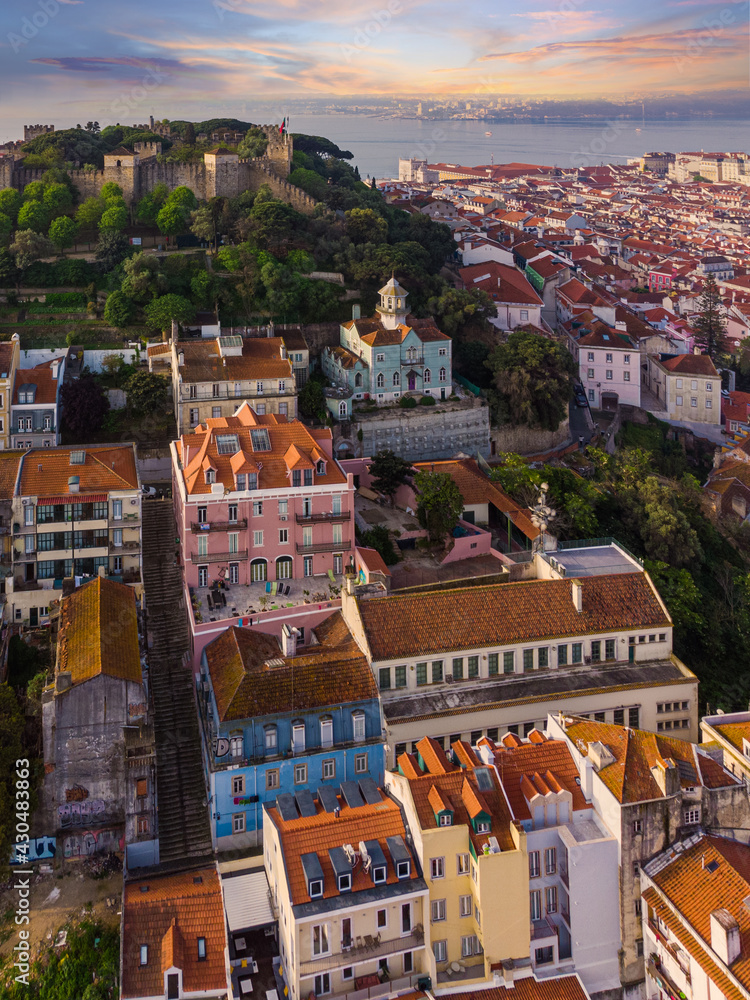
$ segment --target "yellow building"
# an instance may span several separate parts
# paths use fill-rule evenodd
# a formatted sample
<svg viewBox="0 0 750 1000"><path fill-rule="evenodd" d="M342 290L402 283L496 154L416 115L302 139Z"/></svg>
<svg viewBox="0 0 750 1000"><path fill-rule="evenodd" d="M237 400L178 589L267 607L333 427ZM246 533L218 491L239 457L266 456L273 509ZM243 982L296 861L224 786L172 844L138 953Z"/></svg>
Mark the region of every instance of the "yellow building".
<svg viewBox="0 0 750 1000"><path fill-rule="evenodd" d="M329 786L320 787L315 800L309 791L281 794L264 813L264 861L278 927L282 972L290 999L356 994L360 998L410 991L428 968L426 931L427 887L408 843L408 836L399 807L370 778L343 782L340 796Z"/></svg>
<svg viewBox="0 0 750 1000"><path fill-rule="evenodd" d="M453 756L460 763L451 763L437 741L426 737L416 743L416 753L399 756L397 773L386 773L386 788L402 803L429 889L431 951L428 955L430 977L437 988L447 989L450 984L493 981L493 966L519 960L528 965L530 948L529 886L526 838L519 824L513 822L494 767L484 766L468 744L460 742L453 744Z"/></svg>

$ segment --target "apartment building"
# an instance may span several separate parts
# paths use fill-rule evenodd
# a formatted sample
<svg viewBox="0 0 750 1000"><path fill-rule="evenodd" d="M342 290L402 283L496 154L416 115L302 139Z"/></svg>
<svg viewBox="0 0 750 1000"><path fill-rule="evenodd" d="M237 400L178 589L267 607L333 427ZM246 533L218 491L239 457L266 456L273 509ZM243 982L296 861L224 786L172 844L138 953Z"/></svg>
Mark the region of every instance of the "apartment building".
<svg viewBox="0 0 750 1000"><path fill-rule="evenodd" d="M213 842L219 850L257 845L262 838L264 804L274 802L279 795L326 788L338 790L341 782L369 777L382 784L385 758L384 731L377 689L369 665L352 639L347 645L337 642L341 630L340 615L334 615L315 629L308 646L297 648L296 629L284 628L281 648L275 636L232 626L202 651L198 698Z"/></svg>
<svg viewBox="0 0 750 1000"><path fill-rule="evenodd" d="M746 785L750 783L750 712L738 712L703 717L700 724L701 742L706 752L716 755L726 769L744 781Z"/></svg>
<svg viewBox="0 0 750 1000"><path fill-rule="evenodd" d="M264 812L264 859L273 905L278 916L280 951L285 993L293 1000L313 994L318 997L364 996L404 992L417 984L426 967L429 944L428 889L409 843L400 808L372 780L342 782L340 795L332 788L320 788L316 799L308 792L278 796L275 805L266 805Z"/></svg>
<svg viewBox="0 0 750 1000"><path fill-rule="evenodd" d="M134 444L75 448L70 447L30 449L22 458L13 497L13 576L6 580L6 616L12 621L36 626L48 616L51 599L58 597L63 578L72 576L82 579L103 575L115 581L133 585L139 597L142 591L141 572L141 494Z"/></svg>
<svg viewBox="0 0 750 1000"><path fill-rule="evenodd" d="M483 763L467 743L455 742L450 758L436 741L425 737L416 743L415 752L399 755L396 772L386 773L386 788L402 805L429 891L430 949L427 968L435 989L445 990L454 985L466 988L470 983L491 982L496 963L528 961L531 931L525 834L513 819L495 769Z"/></svg>
<svg viewBox="0 0 750 1000"><path fill-rule="evenodd" d="M519 582L393 595L374 599L358 593L350 577L341 600L344 621L370 664L380 690L390 747L388 766L414 744L416 724L420 735L429 735L446 747L462 738L475 746L484 734L495 740L508 731L525 737L534 727L543 727L547 712L589 713L612 723L655 730L662 717L657 707L666 703L684 705L679 733L686 740L698 738L697 679L672 653L672 622L661 598L639 562L616 544L537 553L523 569L529 577Z"/></svg>
<svg viewBox="0 0 750 1000"><path fill-rule="evenodd" d="M731 837L702 834L686 839L653 859L641 872L642 901L642 930L646 961L645 1000L660 1000L664 997L689 1000L711 997L724 997L736 1000L750 996L750 967L748 951L750 932L750 913L747 902L750 895L750 846Z"/></svg>
<svg viewBox="0 0 750 1000"><path fill-rule="evenodd" d="M257 414L246 401L234 416L210 418L171 445L176 521L182 547L186 583L193 588L206 588L212 578L241 585L341 573L353 549L353 475L346 475L333 457L331 430L307 428L303 423L273 414Z"/></svg>
<svg viewBox="0 0 750 1000"><path fill-rule="evenodd" d="M540 730L533 730L525 742L508 733L498 745L485 737L476 748L476 755L494 769L509 804L512 821L525 832L531 934L530 963L536 975L562 974L574 968L588 993L605 995L620 988L618 952L621 948L619 910L618 843L582 790L580 774L565 741L547 738Z"/></svg>
<svg viewBox="0 0 750 1000"><path fill-rule="evenodd" d="M59 442L59 394L64 375L65 358L57 358L28 369L17 368L15 375L11 409L11 435L14 448L25 449L57 446Z"/></svg>
<svg viewBox="0 0 750 1000"><path fill-rule="evenodd" d="M648 354L647 359L647 370L645 374L645 381L651 392L664 404L670 420L704 423L718 426L722 423L721 408L721 377L709 356L701 354L659 355Z"/></svg>
<svg viewBox="0 0 750 1000"><path fill-rule="evenodd" d="M246 339L233 335L197 341L173 341L171 348L171 367L173 394L178 434L187 434L210 418L217 419L232 416L244 401L249 401L258 415L273 414L295 419L297 383L293 366L283 339L279 337Z"/></svg>
<svg viewBox="0 0 750 1000"><path fill-rule="evenodd" d="M649 860L684 837L701 832L702 827L727 830L750 827L750 806L746 786L699 746L663 733L648 732L585 718L561 714L547 719L547 733L551 739L564 739L579 771L582 791L608 829L616 837L619 847L620 917L620 979L625 997L642 996L645 972L646 950L642 926L641 869ZM681 706L671 702L660 706L665 723L681 712Z"/></svg>
<svg viewBox="0 0 750 1000"><path fill-rule="evenodd" d="M10 340L0 344L0 449L5 450L11 447L11 407L15 375L20 363L20 336L15 332Z"/></svg>

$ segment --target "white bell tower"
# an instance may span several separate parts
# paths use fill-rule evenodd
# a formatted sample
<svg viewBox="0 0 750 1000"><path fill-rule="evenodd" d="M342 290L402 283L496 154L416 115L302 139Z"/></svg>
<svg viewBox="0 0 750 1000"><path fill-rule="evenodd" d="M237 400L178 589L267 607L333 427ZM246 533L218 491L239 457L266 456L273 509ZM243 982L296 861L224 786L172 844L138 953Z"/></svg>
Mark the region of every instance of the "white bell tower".
<svg viewBox="0 0 750 1000"><path fill-rule="evenodd" d="M376 310L380 317L382 325L387 329L397 329L400 325L404 325L406 321L407 309L406 301L408 293L396 280L393 274L388 283L379 290L380 304L376 306Z"/></svg>

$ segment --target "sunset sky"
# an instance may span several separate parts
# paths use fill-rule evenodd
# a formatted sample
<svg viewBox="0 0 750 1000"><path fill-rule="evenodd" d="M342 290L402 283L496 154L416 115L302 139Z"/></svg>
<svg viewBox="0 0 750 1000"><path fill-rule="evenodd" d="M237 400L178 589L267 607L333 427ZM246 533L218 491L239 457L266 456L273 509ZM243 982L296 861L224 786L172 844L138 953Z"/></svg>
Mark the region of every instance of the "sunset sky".
<svg viewBox="0 0 750 1000"><path fill-rule="evenodd" d="M519 4L505 0L477 0L459 5L436 0L167 0L23 0L2 6L0 137L15 137L19 122L48 121L61 126L93 118L104 124L147 120L148 115L196 118L248 114L257 101L272 102L286 95L311 96L370 94L529 94L571 96L648 94L663 91L713 90L748 86L748 1L727 0L551 0ZM382 27L373 18L380 11Z"/></svg>

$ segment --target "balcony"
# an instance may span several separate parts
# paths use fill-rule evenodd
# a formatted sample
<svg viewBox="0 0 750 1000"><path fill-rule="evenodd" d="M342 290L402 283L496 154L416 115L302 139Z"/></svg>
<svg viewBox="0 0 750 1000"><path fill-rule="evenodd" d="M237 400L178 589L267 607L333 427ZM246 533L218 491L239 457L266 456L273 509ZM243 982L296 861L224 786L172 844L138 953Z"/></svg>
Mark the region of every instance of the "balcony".
<svg viewBox="0 0 750 1000"><path fill-rule="evenodd" d="M419 355L412 358L408 357L402 358L400 363L402 367L416 366L420 367L424 367L425 363L424 355Z"/></svg>
<svg viewBox="0 0 750 1000"><path fill-rule="evenodd" d="M378 960L388 956L418 949L424 947L424 935L418 924L410 934L397 938L381 941L368 935L363 936L355 936L351 947L347 949L342 948L340 952L316 958L300 963L299 972L301 977L313 975L333 969L353 965L358 961Z"/></svg>
<svg viewBox="0 0 750 1000"><path fill-rule="evenodd" d="M279 389L277 384L270 384L261 391L246 389L239 394L234 393L234 384L230 392L228 386L219 385L203 388L199 386L180 385L180 402L185 404L201 402L229 400L237 401L238 407L242 401L256 399L260 401L270 397L286 396L293 397L296 392L296 381L290 374L288 383L283 390ZM214 388L218 388L218 392L214 392Z"/></svg>
<svg viewBox="0 0 750 1000"><path fill-rule="evenodd" d="M560 865L558 869L559 874L563 883L568 890L570 889L569 880L569 875L567 870L564 866Z"/></svg>
<svg viewBox="0 0 750 1000"><path fill-rule="evenodd" d="M134 553L141 550L141 541L124 541L118 545L115 543L110 541L109 548L110 553Z"/></svg>
<svg viewBox="0 0 750 1000"><path fill-rule="evenodd" d="M676 984L666 972L657 955L653 953L649 958L647 965L647 972L653 978L664 993L672 1000L686 1000L686 994L678 988Z"/></svg>
<svg viewBox="0 0 750 1000"><path fill-rule="evenodd" d="M648 924L649 928L658 942L664 950L675 962L688 983L691 983L691 976L689 970L683 969L681 958L677 951L669 943L653 920L649 919Z"/></svg>
<svg viewBox="0 0 750 1000"><path fill-rule="evenodd" d="M295 519L298 524L333 523L347 521L351 519L351 511L342 511L338 513L329 512L310 514L309 515L301 514L297 514Z"/></svg>
<svg viewBox="0 0 750 1000"><path fill-rule="evenodd" d="M542 919L532 921L531 926L531 937L532 941L537 941L548 940L552 938L557 938L558 934L558 929L547 916Z"/></svg>
<svg viewBox="0 0 750 1000"><path fill-rule="evenodd" d="M191 563L196 564L207 564L223 562L234 562L247 560L248 556L248 549L243 549L236 552L228 552L210 553L203 555L192 553L190 557Z"/></svg>
<svg viewBox="0 0 750 1000"><path fill-rule="evenodd" d="M203 534L218 531L224 531L243 530L247 528L248 522L246 518L237 520L230 521L191 522L190 527L191 532L195 534Z"/></svg>
<svg viewBox="0 0 750 1000"><path fill-rule="evenodd" d="M322 543L315 543L307 545L296 543L296 552L303 555L326 552L339 552L348 551L351 547L351 540L343 540L342 542Z"/></svg>

